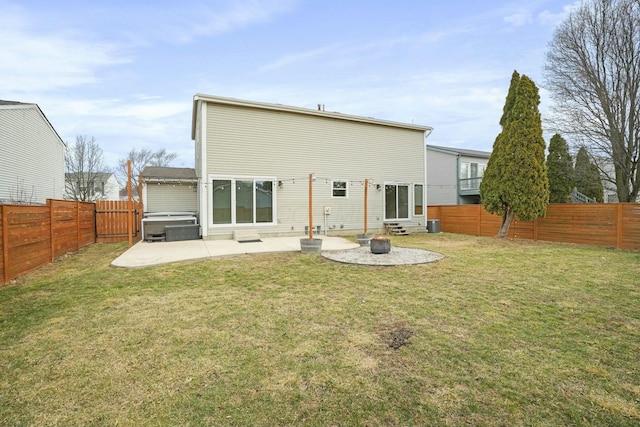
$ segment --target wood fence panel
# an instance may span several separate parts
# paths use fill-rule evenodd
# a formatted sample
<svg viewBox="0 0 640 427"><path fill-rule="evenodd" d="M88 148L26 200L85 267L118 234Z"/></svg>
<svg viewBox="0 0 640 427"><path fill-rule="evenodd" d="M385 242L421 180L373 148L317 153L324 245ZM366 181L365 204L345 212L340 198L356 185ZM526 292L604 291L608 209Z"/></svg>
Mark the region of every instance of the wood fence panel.
<svg viewBox="0 0 640 427"><path fill-rule="evenodd" d="M548 204L546 217L534 221L522 222L516 218L510 229L508 237L611 247L617 247L621 249L640 250L640 204ZM490 214L478 204L475 211L468 205L456 206L428 206L428 219L440 219L441 231L446 232L486 236L496 236L502 221L500 215Z"/></svg>
<svg viewBox="0 0 640 427"><path fill-rule="evenodd" d="M617 204L549 204L545 218L538 219L538 240L612 247L616 247L617 225Z"/></svg>
<svg viewBox="0 0 640 427"><path fill-rule="evenodd" d="M128 201L121 201L106 200L96 202L96 241L106 243L128 241ZM133 228L133 235L134 241L140 240L140 236L142 213L142 204L136 202L132 202L132 211L134 215Z"/></svg>
<svg viewBox="0 0 640 427"><path fill-rule="evenodd" d="M516 217L513 221L511 225L510 229L508 233L508 237L520 239L533 239L534 235L534 222L532 221L525 222L520 220ZM495 233L491 234L494 236L497 234L497 230L499 230L502 219L500 216L496 215L498 218L499 223Z"/></svg>
<svg viewBox="0 0 640 427"><path fill-rule="evenodd" d="M0 285L1 285L10 279L7 278L9 274L5 274L5 255L6 251L5 251L4 216L5 209L3 205L0 205Z"/></svg>
<svg viewBox="0 0 640 427"><path fill-rule="evenodd" d="M622 204L622 219L621 242L621 249L640 250L640 204Z"/></svg>
<svg viewBox="0 0 640 427"><path fill-rule="evenodd" d="M498 232L500 228L502 221L501 216L495 214L491 214L484 209L481 205L478 206L481 206L479 215L480 227L480 236L495 236Z"/></svg>
<svg viewBox="0 0 640 427"><path fill-rule="evenodd" d="M440 219L441 215L440 216L440 211L441 207L439 206L427 206L427 219Z"/></svg>
<svg viewBox="0 0 640 427"><path fill-rule="evenodd" d="M3 220L6 224L6 245L3 249L7 261L5 267L5 280L10 280L17 276L47 264L51 259L51 246L49 229L50 225L49 208L45 206L20 206L4 205L3 210Z"/></svg>
<svg viewBox="0 0 640 427"><path fill-rule="evenodd" d="M48 200L46 206L2 205L0 211L0 284L3 284L20 275L49 263L56 257L74 251L95 241L95 211L93 203L88 203L54 200Z"/></svg>
<svg viewBox="0 0 640 427"><path fill-rule="evenodd" d="M78 202L51 200L50 202L53 206L53 219L52 217L54 241L53 245L54 249L54 257L59 257L69 252L76 251L80 248L78 240Z"/></svg>
<svg viewBox="0 0 640 427"><path fill-rule="evenodd" d="M79 246L83 247L96 242L96 225L95 223L96 219L95 215L96 205L93 203L80 203L79 206Z"/></svg>
<svg viewBox="0 0 640 427"><path fill-rule="evenodd" d="M477 235L477 223L479 212L478 205L459 205L457 206L440 206L440 223L441 231L455 233Z"/></svg>

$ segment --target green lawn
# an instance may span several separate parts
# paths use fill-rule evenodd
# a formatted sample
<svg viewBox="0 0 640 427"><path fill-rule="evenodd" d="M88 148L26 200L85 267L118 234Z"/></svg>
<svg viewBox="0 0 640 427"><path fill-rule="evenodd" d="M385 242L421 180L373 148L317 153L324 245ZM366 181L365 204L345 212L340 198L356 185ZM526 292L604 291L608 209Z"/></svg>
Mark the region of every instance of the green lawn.
<svg viewBox="0 0 640 427"><path fill-rule="evenodd" d="M441 234L393 238L393 245L424 248L446 254L445 260L425 265L389 267L356 266L336 263L315 255L267 254L188 262L134 270L110 268L109 263L127 247L120 244L97 244L0 289L0 425L113 425L128 426L173 425L347 425L538 426L543 425L640 426L640 253L586 247Z"/></svg>

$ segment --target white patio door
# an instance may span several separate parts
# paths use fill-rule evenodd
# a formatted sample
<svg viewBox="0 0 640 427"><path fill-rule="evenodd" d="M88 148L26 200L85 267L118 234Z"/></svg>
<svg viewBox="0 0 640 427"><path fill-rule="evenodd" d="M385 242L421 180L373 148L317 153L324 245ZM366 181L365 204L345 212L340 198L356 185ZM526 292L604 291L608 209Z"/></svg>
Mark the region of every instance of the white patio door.
<svg viewBox="0 0 640 427"><path fill-rule="evenodd" d="M385 221L390 220L409 220L409 184L393 183L387 183L385 186L384 198L385 212Z"/></svg>

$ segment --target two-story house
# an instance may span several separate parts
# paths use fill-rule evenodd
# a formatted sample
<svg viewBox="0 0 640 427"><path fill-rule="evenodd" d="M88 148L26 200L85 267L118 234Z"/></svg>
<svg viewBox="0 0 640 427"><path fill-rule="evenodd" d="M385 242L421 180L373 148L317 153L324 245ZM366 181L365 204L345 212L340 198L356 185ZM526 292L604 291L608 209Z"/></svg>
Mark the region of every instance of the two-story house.
<svg viewBox="0 0 640 427"><path fill-rule="evenodd" d="M82 174L70 173L65 174L66 183L65 188L65 199L74 200L90 201L103 200L119 200L119 196L120 186L114 174L107 172L95 172L91 173L86 173Z"/></svg>
<svg viewBox="0 0 640 427"><path fill-rule="evenodd" d="M195 170L197 178L198 211L203 238L231 238L236 230L253 229L261 236L302 235L309 222L309 174L311 178L313 227L322 233L347 234L362 232L365 214L364 201L367 193L366 214L368 230L384 232L385 223L399 223L408 231L425 231L426 138L433 129L428 126L408 124L325 111L321 108L311 109L198 94L193 100L192 138L195 142Z"/></svg>
<svg viewBox="0 0 640 427"><path fill-rule="evenodd" d="M65 144L37 104L0 100L0 203L15 204L45 204L47 199L62 199L65 187L64 154Z"/></svg>
<svg viewBox="0 0 640 427"><path fill-rule="evenodd" d="M483 151L437 146L428 144L427 149L427 202L429 206L444 205L475 204L480 203L480 192L479 187L491 153Z"/></svg>

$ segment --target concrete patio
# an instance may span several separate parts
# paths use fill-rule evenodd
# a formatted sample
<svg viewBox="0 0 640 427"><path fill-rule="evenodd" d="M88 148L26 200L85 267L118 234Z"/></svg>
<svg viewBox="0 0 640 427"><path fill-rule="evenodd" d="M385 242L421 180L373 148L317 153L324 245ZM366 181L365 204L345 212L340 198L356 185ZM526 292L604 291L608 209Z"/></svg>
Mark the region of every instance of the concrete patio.
<svg viewBox="0 0 640 427"><path fill-rule="evenodd" d="M135 244L112 262L111 266L129 268L142 267L187 260L219 257L255 253L280 252L300 252L300 239L305 236L289 237L262 238L260 242L250 242L240 243L234 240L196 240L169 242L156 242L150 243L142 241ZM314 235L314 237L323 239L322 251L335 251L359 248L359 244L351 242L344 238Z"/></svg>

